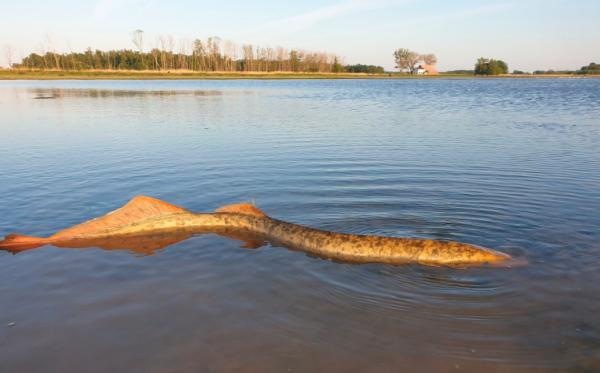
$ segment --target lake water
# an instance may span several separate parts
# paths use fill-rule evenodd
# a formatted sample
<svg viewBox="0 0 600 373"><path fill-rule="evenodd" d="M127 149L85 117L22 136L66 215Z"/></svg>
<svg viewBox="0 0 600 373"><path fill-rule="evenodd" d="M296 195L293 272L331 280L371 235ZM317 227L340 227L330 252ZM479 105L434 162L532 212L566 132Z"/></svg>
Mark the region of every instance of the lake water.
<svg viewBox="0 0 600 373"><path fill-rule="evenodd" d="M148 255L122 250L43 248L16 254L0 251L0 372L240 371L244 372L377 371L599 371L600 362L600 79L507 79L437 80L214 81L0 81L0 236L13 232L43 236L115 209L137 194L150 195L198 211L210 211L224 204L252 200L272 217L320 228L345 232L458 240L505 251L529 261L524 267L455 269L418 266L355 265L326 261L280 247L240 248L240 242L215 235L193 237Z"/></svg>

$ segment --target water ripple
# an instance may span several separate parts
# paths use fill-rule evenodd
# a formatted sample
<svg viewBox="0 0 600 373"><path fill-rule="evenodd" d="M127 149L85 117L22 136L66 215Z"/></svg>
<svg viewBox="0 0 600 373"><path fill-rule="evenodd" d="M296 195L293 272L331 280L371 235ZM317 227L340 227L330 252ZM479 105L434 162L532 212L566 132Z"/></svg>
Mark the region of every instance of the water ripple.
<svg viewBox="0 0 600 373"><path fill-rule="evenodd" d="M113 210L138 193L151 195L199 211L209 211L228 203L253 200L273 217L334 231L457 240L502 250L527 260L528 266L509 269L460 269L336 263L270 245L257 250L241 249L242 243L213 235L193 237L145 257L124 251L72 250L49 247L16 255L0 252L0 327L0 347L0 370L158 371L239 370L267 371L395 371L404 366L443 372L458 367L468 371L598 370L600 337L598 288L600 243L600 152L600 80L516 79L440 80L314 81L98 81L0 82L0 235L15 231L42 236Z"/></svg>

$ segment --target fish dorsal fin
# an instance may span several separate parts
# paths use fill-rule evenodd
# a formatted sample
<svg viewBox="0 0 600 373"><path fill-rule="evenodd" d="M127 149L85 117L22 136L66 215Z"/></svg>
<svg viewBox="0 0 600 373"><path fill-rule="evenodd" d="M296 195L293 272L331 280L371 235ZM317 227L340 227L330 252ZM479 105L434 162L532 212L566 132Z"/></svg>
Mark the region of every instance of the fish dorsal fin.
<svg viewBox="0 0 600 373"><path fill-rule="evenodd" d="M74 237L83 237L94 233L129 225L133 223L149 218L163 215L167 215L189 211L182 208L154 198L145 196L136 196L122 207L105 215L66 229L58 232L50 237L53 239L68 239Z"/></svg>
<svg viewBox="0 0 600 373"><path fill-rule="evenodd" d="M264 212L252 204L248 203L239 203L237 204L232 204L223 206L214 211L216 212L223 213L234 213L247 215L251 215L259 217L265 217L266 215Z"/></svg>

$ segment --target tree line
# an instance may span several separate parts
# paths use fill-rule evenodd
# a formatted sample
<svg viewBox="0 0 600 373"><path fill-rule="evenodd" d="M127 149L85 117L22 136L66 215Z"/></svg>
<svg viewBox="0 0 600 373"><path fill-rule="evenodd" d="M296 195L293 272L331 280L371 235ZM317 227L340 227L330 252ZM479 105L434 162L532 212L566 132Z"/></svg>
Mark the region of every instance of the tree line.
<svg viewBox="0 0 600 373"><path fill-rule="evenodd" d="M382 66L370 65L358 64L354 64L356 65L346 65L345 67L345 71L351 73L357 73L378 74L382 74L385 72L383 67Z"/></svg>
<svg viewBox="0 0 600 373"><path fill-rule="evenodd" d="M593 62L586 66L582 66L578 73L583 74L600 74L600 64L597 64Z"/></svg>
<svg viewBox="0 0 600 373"><path fill-rule="evenodd" d="M473 73L477 75L491 75L508 74L508 66L504 61L484 58L479 58L476 63ZM586 66L582 66L579 70L535 70L530 74L536 75L570 74L591 75L600 74L600 65L593 62ZM512 75L526 75L531 73L529 73L519 70L513 70Z"/></svg>
<svg viewBox="0 0 600 373"><path fill-rule="evenodd" d="M21 63L12 63L10 67L19 68L54 70L153 70L157 71L172 70L187 70L203 72L316 72L321 73L334 72L350 72L383 73L383 67L377 66L358 65L344 66L337 55L324 52L311 52L305 50L254 46L250 44L238 45L230 41L215 37L210 37L206 40L196 39L190 42L186 41L176 42L171 36L162 36L157 39L157 45L148 51L144 50L144 32L136 29L131 36L135 49L110 50L106 51L88 49L82 52L59 53L53 50L37 53L32 53L22 59Z"/></svg>
<svg viewBox="0 0 600 373"><path fill-rule="evenodd" d="M586 66L582 66L579 70L536 70L532 73L535 75L556 74L570 74L593 75L600 75L600 64L599 64L593 62Z"/></svg>

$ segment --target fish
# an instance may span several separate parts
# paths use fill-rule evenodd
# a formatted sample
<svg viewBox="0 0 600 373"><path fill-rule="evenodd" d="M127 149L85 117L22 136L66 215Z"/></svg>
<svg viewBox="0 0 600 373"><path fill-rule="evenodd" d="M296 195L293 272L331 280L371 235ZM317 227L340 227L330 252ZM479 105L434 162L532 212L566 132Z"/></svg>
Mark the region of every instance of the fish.
<svg viewBox="0 0 600 373"><path fill-rule="evenodd" d="M317 229L272 218L251 203L239 203L224 206L210 213L197 213L149 196L136 196L122 207L105 215L65 229L45 238L11 233L0 242L0 248L15 253L48 245L76 248L89 247L100 247L108 249L131 248L143 253L149 253L198 234L213 233L246 241L247 248L256 248L267 242L330 260L353 263L417 264L433 266L472 266L491 265L509 262L512 258L509 254L467 243L441 240L343 233Z"/></svg>

